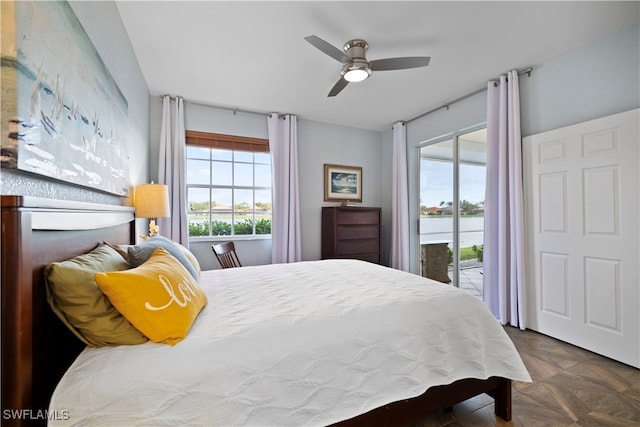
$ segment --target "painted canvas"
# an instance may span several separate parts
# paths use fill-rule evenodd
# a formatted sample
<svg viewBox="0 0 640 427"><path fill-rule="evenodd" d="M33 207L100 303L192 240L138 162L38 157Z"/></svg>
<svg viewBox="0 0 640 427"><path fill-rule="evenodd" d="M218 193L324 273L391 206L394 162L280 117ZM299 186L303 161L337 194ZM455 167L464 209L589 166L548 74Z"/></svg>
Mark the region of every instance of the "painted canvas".
<svg viewBox="0 0 640 427"><path fill-rule="evenodd" d="M324 201L362 202L362 168L360 167L326 164L324 166Z"/></svg>
<svg viewBox="0 0 640 427"><path fill-rule="evenodd" d="M8 2L2 1L2 140L1 165L124 196L129 195L128 158L124 141L128 120L128 103L117 85L69 4L65 1L26 1Z"/></svg>

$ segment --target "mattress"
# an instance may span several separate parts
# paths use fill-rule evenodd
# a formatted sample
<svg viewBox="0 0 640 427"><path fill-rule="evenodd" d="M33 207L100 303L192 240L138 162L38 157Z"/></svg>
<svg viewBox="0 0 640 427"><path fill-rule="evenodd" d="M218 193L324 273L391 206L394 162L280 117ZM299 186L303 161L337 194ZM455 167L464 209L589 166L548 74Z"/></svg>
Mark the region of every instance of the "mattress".
<svg viewBox="0 0 640 427"><path fill-rule="evenodd" d="M150 343L140 345L85 349L59 382L50 402L50 411L68 411L68 420L51 420L50 425L210 425L228 426L252 425L302 426L325 425L351 418L387 403L417 396L433 386L449 384L460 379L499 376L521 381L531 380L511 340L481 300L457 288L404 272L361 261L349 260L323 260L208 271L202 272L201 285L208 297L208 304L199 315L185 340L174 346Z"/></svg>

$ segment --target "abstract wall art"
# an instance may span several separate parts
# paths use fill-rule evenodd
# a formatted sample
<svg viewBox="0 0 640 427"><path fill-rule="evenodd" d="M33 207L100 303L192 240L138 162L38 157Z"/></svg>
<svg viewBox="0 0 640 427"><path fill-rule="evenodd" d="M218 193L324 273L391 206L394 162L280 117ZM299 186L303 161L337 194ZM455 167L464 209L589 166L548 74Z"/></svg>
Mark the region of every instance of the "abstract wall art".
<svg viewBox="0 0 640 427"><path fill-rule="evenodd" d="M2 88L1 99L2 109L0 165L4 168L11 168L123 196L128 195L129 187L128 173L129 169L125 138L128 120L128 103L69 4L65 1L2 1L2 45L1 68Z"/></svg>

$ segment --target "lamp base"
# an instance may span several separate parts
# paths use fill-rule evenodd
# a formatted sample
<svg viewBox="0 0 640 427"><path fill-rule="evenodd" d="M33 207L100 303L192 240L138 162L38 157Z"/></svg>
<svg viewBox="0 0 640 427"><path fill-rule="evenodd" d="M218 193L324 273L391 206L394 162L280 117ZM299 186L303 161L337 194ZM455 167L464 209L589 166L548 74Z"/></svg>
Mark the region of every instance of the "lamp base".
<svg viewBox="0 0 640 427"><path fill-rule="evenodd" d="M139 236L145 240L146 240L158 234L159 234L159 226L156 224L155 219L151 219L149 225L149 234L148 236L142 235Z"/></svg>

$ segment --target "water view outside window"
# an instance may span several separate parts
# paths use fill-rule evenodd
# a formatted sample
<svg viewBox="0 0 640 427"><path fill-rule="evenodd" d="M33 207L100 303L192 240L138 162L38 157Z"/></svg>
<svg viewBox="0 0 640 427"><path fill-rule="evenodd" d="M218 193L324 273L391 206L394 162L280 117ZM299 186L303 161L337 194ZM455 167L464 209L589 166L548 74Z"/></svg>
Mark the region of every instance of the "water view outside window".
<svg viewBox="0 0 640 427"><path fill-rule="evenodd" d="M484 228L484 206L486 175L486 128L421 147L420 152L420 240L423 266L429 264L426 258L440 254L436 249L446 244L448 269L448 276L440 280L444 273L432 270L436 267L431 261L427 272L423 268L423 275L433 274L436 280L445 281L450 280L456 286L467 288L478 297L482 295L482 271ZM454 271L455 264L459 269ZM457 197L457 207L454 202Z"/></svg>
<svg viewBox="0 0 640 427"><path fill-rule="evenodd" d="M271 201L271 160L270 153L187 146L187 196L189 235L193 237L204 236L270 235L272 214Z"/></svg>

